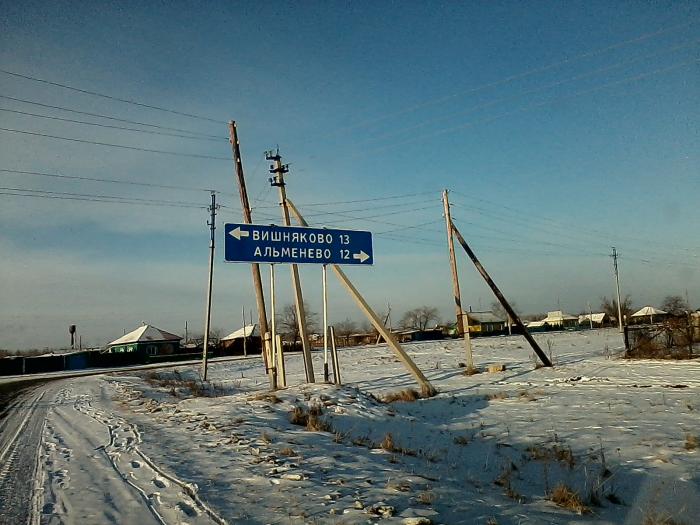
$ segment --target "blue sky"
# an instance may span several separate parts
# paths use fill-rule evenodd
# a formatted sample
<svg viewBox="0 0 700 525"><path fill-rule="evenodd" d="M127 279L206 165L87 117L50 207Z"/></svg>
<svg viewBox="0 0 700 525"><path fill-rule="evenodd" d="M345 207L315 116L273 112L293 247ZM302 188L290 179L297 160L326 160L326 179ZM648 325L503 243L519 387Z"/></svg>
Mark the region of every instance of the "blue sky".
<svg viewBox="0 0 700 525"><path fill-rule="evenodd" d="M347 271L372 304L383 310L390 301L395 316L422 303L437 306L447 320L453 314L440 191L450 188L455 221L506 294L527 314L560 308L576 313L614 293L609 246L619 248L623 291L638 305L657 304L668 294L688 294L694 307L700 306L700 168L698 155L700 10L695 2L169 2L0 2L0 8L0 69L216 120L201 120L110 100L0 73L1 96L219 136L221 140L197 140L96 127L0 110L0 127L126 146L219 157L210 159L159 154L0 131L0 169L219 190L221 223L241 219L225 126L230 118L238 123L254 219L268 223L278 215L262 152L277 145L290 168L288 192L313 224L375 231L375 267ZM203 325L207 258L207 192L45 177L0 171L0 185L13 195L0 195L0 347L21 348L65 345L68 324L77 324L86 344L100 345L145 321L174 332ZM254 306L248 267L223 263L220 249L216 262L213 325L229 332L240 324L240 306ZM194 207L156 206L17 196L37 190L186 203ZM487 308L493 297L463 256L459 263L464 304ZM0 97L0 109L131 127L139 127ZM361 319L350 298L333 282L331 320ZM301 271L308 303L320 311L320 268L306 267ZM279 305L290 301L287 270L281 270Z"/></svg>

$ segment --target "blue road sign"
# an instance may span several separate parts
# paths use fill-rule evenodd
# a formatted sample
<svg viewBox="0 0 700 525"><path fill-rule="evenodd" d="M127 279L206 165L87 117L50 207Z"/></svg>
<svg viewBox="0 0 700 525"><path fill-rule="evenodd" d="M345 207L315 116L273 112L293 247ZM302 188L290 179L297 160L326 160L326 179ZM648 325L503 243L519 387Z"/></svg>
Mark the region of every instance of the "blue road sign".
<svg viewBox="0 0 700 525"><path fill-rule="evenodd" d="M362 231L250 224L225 224L225 262L320 264L357 265L373 265L372 237L371 232Z"/></svg>

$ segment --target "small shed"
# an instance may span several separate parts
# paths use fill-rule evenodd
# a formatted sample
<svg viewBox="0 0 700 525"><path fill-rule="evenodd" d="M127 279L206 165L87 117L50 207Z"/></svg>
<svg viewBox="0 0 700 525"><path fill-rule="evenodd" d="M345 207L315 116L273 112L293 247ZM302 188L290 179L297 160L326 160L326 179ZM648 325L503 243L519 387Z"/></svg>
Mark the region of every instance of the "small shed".
<svg viewBox="0 0 700 525"><path fill-rule="evenodd" d="M148 324L144 325L136 329L113 341L108 344L107 352L112 354L127 353L135 353L154 356L157 355L170 355L178 352L182 337L165 331Z"/></svg>

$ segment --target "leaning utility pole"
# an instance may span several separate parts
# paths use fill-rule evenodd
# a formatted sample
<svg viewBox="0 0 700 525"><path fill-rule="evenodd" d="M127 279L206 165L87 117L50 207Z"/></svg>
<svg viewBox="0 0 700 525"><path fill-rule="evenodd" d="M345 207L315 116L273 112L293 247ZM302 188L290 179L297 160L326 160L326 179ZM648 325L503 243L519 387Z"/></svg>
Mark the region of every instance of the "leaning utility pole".
<svg viewBox="0 0 700 525"><path fill-rule="evenodd" d="M292 285L294 290L296 311L303 351L304 362L307 382L314 384L315 380L312 359L307 328L305 309L297 264L291 264ZM288 172L288 165L283 165L278 151L274 152L268 151L265 158L269 161L274 161L275 164L270 166L270 171L274 176L271 180L271 185L278 187L279 193L280 205L282 209L282 216L286 227L291 225L286 193L284 174Z"/></svg>
<svg viewBox="0 0 700 525"><path fill-rule="evenodd" d="M244 222L247 224L252 224L252 219L243 170L239 143L235 121L231 120L228 125L234 160ZM263 347L261 353L268 372L271 365L267 361L267 353L264 347L265 335L269 330L266 313L265 302L259 265L254 262L251 266L258 313L259 331Z"/></svg>
<svg viewBox="0 0 700 525"><path fill-rule="evenodd" d="M213 267L215 243L215 220L217 207L216 202L216 194L212 190L211 195L211 204L209 208L210 214L210 219L207 223L210 227L209 264L208 271L207 301L206 308L203 348L203 371L202 373L203 381L207 381L207 363L210 327L213 274Z"/></svg>
<svg viewBox="0 0 700 525"><path fill-rule="evenodd" d="M623 331L623 322L621 306L621 298L619 278L618 264L617 261L618 255L615 247L612 247L612 253L611 257L613 258L615 279L616 279L617 303L618 314L619 330L621 334Z"/></svg>

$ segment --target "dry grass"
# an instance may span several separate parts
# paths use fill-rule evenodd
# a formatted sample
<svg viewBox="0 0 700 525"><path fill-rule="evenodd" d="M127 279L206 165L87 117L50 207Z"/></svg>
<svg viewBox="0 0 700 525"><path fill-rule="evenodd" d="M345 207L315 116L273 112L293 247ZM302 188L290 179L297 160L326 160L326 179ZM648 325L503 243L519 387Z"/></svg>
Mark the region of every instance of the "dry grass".
<svg viewBox="0 0 700 525"><path fill-rule="evenodd" d="M280 455L289 457L293 457L297 455L295 451L290 447L284 447L286 448L282 448L279 452Z"/></svg>
<svg viewBox="0 0 700 525"><path fill-rule="evenodd" d="M421 395L414 389L404 389L404 390L388 393L380 399L385 403L390 403L398 401L405 402L413 402L421 398Z"/></svg>
<svg viewBox="0 0 700 525"><path fill-rule="evenodd" d="M391 433L387 433L384 438L380 444L380 446L383 450L391 452L395 452L395 445L392 434Z"/></svg>
<svg viewBox="0 0 700 525"><path fill-rule="evenodd" d="M466 367L463 373L468 376L476 375L481 373L481 370L476 367L472 366L470 367Z"/></svg>
<svg viewBox="0 0 700 525"><path fill-rule="evenodd" d="M457 436L455 437L454 437L453 441L455 444L464 446L468 444L469 444L470 440L467 436Z"/></svg>
<svg viewBox="0 0 700 525"><path fill-rule="evenodd" d="M664 512L660 512L653 509L648 509L645 513L642 521L642 525L684 525L683 523L675 519L669 514Z"/></svg>
<svg viewBox="0 0 700 525"><path fill-rule="evenodd" d="M300 406L295 406L290 413L289 419L292 424L300 426L305 426L308 431L313 431L332 432L332 428L330 424L321 418L323 411L320 405L315 405L306 410Z"/></svg>
<svg viewBox="0 0 700 525"><path fill-rule="evenodd" d="M526 450L530 456L530 459L547 461L548 460L555 460L566 464L571 470L575 465L575 458L570 447L564 447L555 444L551 447L548 447L540 445L534 445L527 448Z"/></svg>
<svg viewBox="0 0 700 525"><path fill-rule="evenodd" d="M263 431L261 435L261 441L262 441L266 444L270 444L272 441L272 439L270 435Z"/></svg>
<svg viewBox="0 0 700 525"><path fill-rule="evenodd" d="M501 400L506 399L509 397L507 393L503 391L499 391L499 392L492 393L485 395L485 399L490 401L493 400Z"/></svg>
<svg viewBox="0 0 700 525"><path fill-rule="evenodd" d="M424 491L418 494L415 499L419 503L425 505L432 505L436 498L434 492L427 490L429 491Z"/></svg>
<svg viewBox="0 0 700 525"><path fill-rule="evenodd" d="M219 397L225 395L225 388L222 384L211 382L206 384L200 380L191 379L187 379L182 376L178 370L174 370L172 374L159 372L149 372L144 377L147 382L153 386L167 388L173 397L180 397L189 395L195 397Z"/></svg>
<svg viewBox="0 0 700 525"><path fill-rule="evenodd" d="M685 445L684 445L686 450L691 451L697 449L699 442L698 436L688 433L686 436Z"/></svg>
<svg viewBox="0 0 700 525"><path fill-rule="evenodd" d="M248 399L251 400L266 401L272 404L278 404L282 400L273 393L265 392L263 393L259 393Z"/></svg>
<svg viewBox="0 0 700 525"><path fill-rule="evenodd" d="M559 506L580 514L590 513L590 509L585 505L583 503L579 495L569 487L563 484L558 484L549 495L549 499L554 503Z"/></svg>

